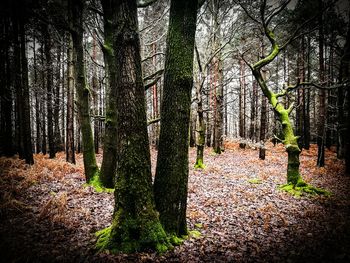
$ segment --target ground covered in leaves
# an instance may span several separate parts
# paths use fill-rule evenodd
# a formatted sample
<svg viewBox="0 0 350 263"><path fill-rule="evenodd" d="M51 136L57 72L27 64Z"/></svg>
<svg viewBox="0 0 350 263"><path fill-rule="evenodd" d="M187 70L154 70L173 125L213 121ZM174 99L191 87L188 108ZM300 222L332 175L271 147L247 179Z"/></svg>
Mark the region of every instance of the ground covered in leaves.
<svg viewBox="0 0 350 263"><path fill-rule="evenodd" d="M205 152L205 170L192 169L195 162L195 149L190 149L190 170L187 217L189 229L198 230L202 235L189 238L184 244L162 255L153 252L112 255L105 253L96 254L94 250L95 232L109 225L113 210L113 193L97 193L90 187L84 186L82 159L78 154L78 165L66 164L64 154L60 152L55 160L49 160L47 156L35 155L35 166L29 167L16 158L0 158L0 242L1 262L350 262L350 178L344 175L344 163L338 160L332 151L326 151L326 168L316 168L316 146L302 153L301 162L301 170L306 182L331 191L331 197L307 196L297 198L279 190L277 186L285 183L286 163L287 157L282 146L268 146L266 161L258 160L258 151L253 149L239 149L238 143L226 143L226 151L220 155L212 154L209 148ZM156 152L152 149L152 163L155 168ZM102 155L97 155L100 162Z"/></svg>

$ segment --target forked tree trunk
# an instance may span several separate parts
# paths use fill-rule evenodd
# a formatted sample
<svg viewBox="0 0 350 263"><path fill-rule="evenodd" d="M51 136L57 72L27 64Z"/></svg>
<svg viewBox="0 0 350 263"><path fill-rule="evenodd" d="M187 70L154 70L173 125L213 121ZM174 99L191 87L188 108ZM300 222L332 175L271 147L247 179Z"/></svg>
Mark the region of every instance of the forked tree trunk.
<svg viewBox="0 0 350 263"><path fill-rule="evenodd" d="M137 12L136 1L124 0L117 1L107 0L103 2L104 7L108 7L113 15L112 22L115 26L113 42L109 46L114 55L116 71L115 72L117 101L117 117L118 117L116 138L118 143L117 168L117 177L115 187L115 205L112 226L101 232L97 247L101 249L108 249L114 252L118 251L131 252L152 249L163 251L167 249L169 244L165 233L161 225L155 208L152 187L151 163L147 130L147 126L144 89L141 66L140 45L138 31Z"/></svg>

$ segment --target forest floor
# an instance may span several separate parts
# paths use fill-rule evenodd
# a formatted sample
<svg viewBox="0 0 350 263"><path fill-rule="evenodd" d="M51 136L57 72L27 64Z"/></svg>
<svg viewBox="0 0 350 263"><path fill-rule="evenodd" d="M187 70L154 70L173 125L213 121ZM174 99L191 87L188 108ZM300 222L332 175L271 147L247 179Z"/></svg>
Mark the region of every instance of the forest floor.
<svg viewBox="0 0 350 263"><path fill-rule="evenodd" d="M111 255L107 253L95 254L94 245L96 241L95 232L109 225L113 210L113 193L97 193L90 187L84 186L82 155L77 155L78 165L66 164L64 153L58 153L56 159L51 160L41 154L35 155L35 165L29 167L16 158L0 158L0 242L1 262L350 262L350 177L344 176L344 165L342 161L337 160L334 152L326 150L326 167L316 168L316 146L312 146L310 150L302 152L301 163L301 170L306 182L331 191L331 197L313 196L304 196L297 198L279 190L277 186L285 182L287 156L281 144L275 147L268 145L265 161L258 160L258 151L253 149L239 149L238 143L226 143L226 151L220 155L213 154L208 148L205 152L205 162L207 167L203 170L193 169L195 158L195 149L190 149L190 170L187 217L189 229L197 230L202 234L198 237L191 237L180 246L162 255L153 252ZM152 149L153 173L156 161L156 151ZM97 158L101 162L101 153Z"/></svg>

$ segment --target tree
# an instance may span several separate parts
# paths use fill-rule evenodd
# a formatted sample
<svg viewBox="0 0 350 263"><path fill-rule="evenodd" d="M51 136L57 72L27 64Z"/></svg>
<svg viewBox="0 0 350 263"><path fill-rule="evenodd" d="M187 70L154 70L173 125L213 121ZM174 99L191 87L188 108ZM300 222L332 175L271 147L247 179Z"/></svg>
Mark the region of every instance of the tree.
<svg viewBox="0 0 350 263"><path fill-rule="evenodd" d="M15 71L14 82L16 94L16 126L18 138L18 145L19 157L25 160L27 164L34 164L33 154L32 149L31 132L30 111L29 96L28 73L28 66L26 50L25 19L26 19L25 12L25 3L22 1L11 3L14 48L14 65L17 70Z"/></svg>
<svg viewBox="0 0 350 263"><path fill-rule="evenodd" d="M109 188L113 188L115 179L117 162L117 143L115 137L117 133L117 84L116 80L117 70L116 60L113 48L114 35L113 35L116 25L113 24L113 16L115 15L114 10L111 10L111 1L101 1L103 10L104 22L104 44L103 49L105 61L108 72L108 82L106 110L105 130L103 146L104 153L101 166L100 179L102 186Z"/></svg>
<svg viewBox="0 0 350 263"><path fill-rule="evenodd" d="M97 166L94 148L94 144L90 116L90 105L89 100L90 94L90 90L86 83L85 68L84 57L83 34L83 19L85 11L85 0L79 0L77 1L70 1L71 15L71 31L73 43L73 51L76 57L75 64L75 85L77 100L76 102L78 111L78 115L81 129L82 139L82 145L84 166L86 181L89 183L96 178L98 178L99 171Z"/></svg>
<svg viewBox="0 0 350 263"><path fill-rule="evenodd" d="M325 131L326 127L325 123L326 119L326 94L324 89L320 89L318 96L318 102L319 110L318 108L319 116L317 126L317 143L318 147L317 166L323 167L325 163L325 157L324 159L325 151ZM323 5L322 0L318 0L318 7L320 13L318 23L319 21L319 43L318 41L319 47L319 82L322 83L324 82L324 76L325 72L324 67L324 42L323 21L323 17L321 10L323 9Z"/></svg>
<svg viewBox="0 0 350 263"><path fill-rule="evenodd" d="M1 18L1 29L0 59L2 62L0 66L0 94L1 102L0 100L1 108L1 124L0 131L1 145L0 154L4 154L6 156L11 156L15 153L14 149L13 140L13 123L12 104L14 99L13 94L12 83L10 71L11 64L9 52L10 52L10 35L9 31L10 21L10 10L9 1L5 1L2 5Z"/></svg>
<svg viewBox="0 0 350 263"><path fill-rule="evenodd" d="M67 57L68 65L67 88L67 108L66 112L67 116L66 121L66 161L75 164L75 157L74 134L74 79L74 63L75 63L73 51L73 42L72 38L70 34L67 35L68 40Z"/></svg>
<svg viewBox="0 0 350 263"><path fill-rule="evenodd" d="M151 166L147 128L144 88L142 75L136 1L124 0L115 1L111 0L103 0L104 11L107 7L111 12L113 20L110 22L114 29L113 37L106 47L114 54L114 58L117 101L116 100L117 114L117 130L117 141L118 145L117 162L117 177L115 187L115 205L112 226L99 232L99 239L96 246L100 249L108 249L114 252L119 251L130 252L144 250L151 248L160 251L168 249L169 244L167 236L160 223L155 207L152 186Z"/></svg>
<svg viewBox="0 0 350 263"><path fill-rule="evenodd" d="M170 17L167 41L166 61L165 63L163 99L161 105L161 122L158 155L154 188L156 207L160 214L160 220L166 232L179 236L187 233L186 216L188 177L188 161L189 131L191 92L193 81L193 56L195 36L197 11L197 1L173 0L170 7Z"/></svg>
<svg viewBox="0 0 350 263"><path fill-rule="evenodd" d="M45 59L46 83L45 81L46 86L47 98L46 97L47 107L47 130L48 134L49 154L49 158L55 158L56 150L54 137L54 133L53 110L53 67L51 55L51 48L52 44L50 28L49 24L43 24L42 28L44 40L44 47Z"/></svg>
<svg viewBox="0 0 350 263"><path fill-rule="evenodd" d="M278 100L291 91L301 87L300 80L297 84L287 86L282 92L278 93L273 92L267 83L266 77L262 72L264 67L270 64L287 45L294 39L301 29L299 26L288 38L283 44L278 44L274 31L270 29L269 25L272 19L284 9L289 1L283 3L268 14L266 14L267 6L265 0L260 2L260 21L251 15L243 5L241 6L251 19L258 23L261 27L270 43L271 47L269 54L253 64L248 64L264 95L267 99L275 112L282 126L283 138L279 140L284 144L288 155L287 178L287 185L281 188L293 192L303 192L323 194L327 193L323 189L318 189L305 183L302 178L299 168L300 164L299 156L301 151L298 145L297 138L294 134L292 123L290 120L289 115L293 109L293 103L287 108Z"/></svg>

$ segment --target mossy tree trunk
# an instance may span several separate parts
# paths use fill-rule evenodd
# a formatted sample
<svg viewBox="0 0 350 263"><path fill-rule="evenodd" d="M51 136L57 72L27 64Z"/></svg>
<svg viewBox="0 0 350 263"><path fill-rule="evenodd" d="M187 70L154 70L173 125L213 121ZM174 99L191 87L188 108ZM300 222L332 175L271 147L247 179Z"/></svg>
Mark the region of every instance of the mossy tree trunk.
<svg viewBox="0 0 350 263"><path fill-rule="evenodd" d="M297 138L294 134L293 128L289 118L289 114L293 108L293 106L287 109L277 100L280 94L276 94L271 91L268 87L261 71L261 67L259 66L259 62L252 66L251 66L253 74L261 88L265 97L266 97L271 105L275 111L282 125L283 143L285 145L288 156L287 178L287 182L295 185L302 180L299 170L299 166L300 164L299 160L300 150L298 146ZM270 58L272 62L273 58Z"/></svg>
<svg viewBox="0 0 350 263"><path fill-rule="evenodd" d="M108 85L106 97L107 97L106 114L104 139L103 148L103 157L101 166L100 179L103 186L107 188L113 188L114 186L116 171L117 159L117 143L116 139L117 129L117 90L116 75L117 73L116 62L113 49L113 34L115 26L113 23L113 11L111 8L111 0L102 0L102 4L104 19L104 44L103 51L106 64L108 71Z"/></svg>
<svg viewBox="0 0 350 263"><path fill-rule="evenodd" d="M87 87L85 72L84 52L83 39L83 22L85 5L85 1L81 0L76 1L71 1L72 13L72 23L73 27L72 30L73 48L76 56L75 67L75 84L77 101L76 101L80 126L81 127L82 141L83 158L86 181L89 183L95 176L98 176L98 168L95 155L93 136L90 117L90 101L89 103L90 91L88 85Z"/></svg>
<svg viewBox="0 0 350 263"><path fill-rule="evenodd" d="M297 140L299 138L295 136L291 122L289 118L289 114L293 109L293 104L290 105L289 108L285 108L278 98L285 96L289 91L299 87L299 83L294 87L289 86L280 93L274 93L267 85L264 72L263 74L263 67L271 63L286 46L290 42L286 42L282 47L277 44L274 33L268 28L267 24L264 24L264 31L271 44L271 50L269 54L254 64L249 66L263 93L273 108L278 118L282 125L282 131L283 139L282 141L288 154L287 179L287 183L293 186L303 186L307 185L303 181L299 169L300 162L299 159L300 151Z"/></svg>
<svg viewBox="0 0 350 263"><path fill-rule="evenodd" d="M152 186L151 165L147 127L145 97L141 66L140 45L138 31L137 10L136 1L125 0L115 1L104 1L104 6L109 8L112 13L114 29L112 44L116 70L114 70L116 87L117 127L117 143L118 147L117 160L117 175L115 187L115 208L111 227L101 232L97 247L101 249L108 249L114 252L120 251L129 252L144 250L151 248L160 251L166 250L169 244L167 236L160 223L155 207Z"/></svg>
<svg viewBox="0 0 350 263"><path fill-rule="evenodd" d="M163 100L161 106L161 122L158 157L154 187L156 206L160 214L160 220L166 231L171 234L182 235L187 233L186 217L188 178L188 158L189 136L190 107L191 101L191 90L193 82L193 57L196 25L197 9L197 1L171 0L169 28L167 39L167 49L165 67Z"/></svg>

